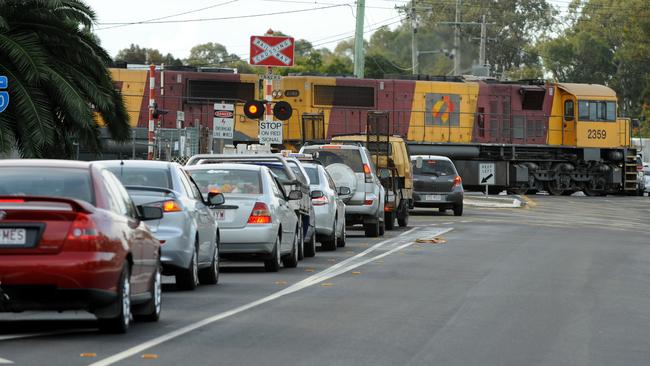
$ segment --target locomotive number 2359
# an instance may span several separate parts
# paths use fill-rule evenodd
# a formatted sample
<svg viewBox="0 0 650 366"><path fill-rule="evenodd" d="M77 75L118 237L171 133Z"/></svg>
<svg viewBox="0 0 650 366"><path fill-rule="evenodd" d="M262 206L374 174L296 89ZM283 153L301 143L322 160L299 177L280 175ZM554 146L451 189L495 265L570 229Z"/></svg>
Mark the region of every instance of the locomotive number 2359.
<svg viewBox="0 0 650 366"><path fill-rule="evenodd" d="M587 132L587 138L590 139L606 139L607 135L607 134L606 130L602 129L588 129Z"/></svg>

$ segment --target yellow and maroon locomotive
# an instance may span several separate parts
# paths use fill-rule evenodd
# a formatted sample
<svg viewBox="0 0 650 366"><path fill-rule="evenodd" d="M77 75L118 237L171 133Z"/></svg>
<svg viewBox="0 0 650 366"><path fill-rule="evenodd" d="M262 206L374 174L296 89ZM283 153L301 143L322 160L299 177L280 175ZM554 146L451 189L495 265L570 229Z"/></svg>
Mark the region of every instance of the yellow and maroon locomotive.
<svg viewBox="0 0 650 366"><path fill-rule="evenodd" d="M287 101L293 108L293 114L283 127L284 148L296 148L307 141L326 141L337 134L366 133L368 111L386 111L390 117L390 133L402 136L408 140L410 153L446 155L453 159L467 188L479 188L479 165L491 162L495 167L495 190L505 189L517 193L545 190L554 195L569 194L580 189L590 196L611 192L634 192L636 188L635 152L630 147L630 119L617 117L617 99L614 90L601 85L558 83L533 80L529 81L507 82L449 77L431 78L425 80L373 79L315 76L288 76L273 82L274 101ZM212 73L166 70L159 73L162 107L175 114L174 110L183 110L189 123L211 127L213 102L227 100L237 103L234 142L255 142L259 133L257 121L245 117L242 108L244 102L261 98L261 83L257 75ZM146 127L148 86L146 72L114 69L113 73L125 95L136 96L127 99L133 126ZM174 127L176 122L172 118L162 122L162 127Z"/></svg>

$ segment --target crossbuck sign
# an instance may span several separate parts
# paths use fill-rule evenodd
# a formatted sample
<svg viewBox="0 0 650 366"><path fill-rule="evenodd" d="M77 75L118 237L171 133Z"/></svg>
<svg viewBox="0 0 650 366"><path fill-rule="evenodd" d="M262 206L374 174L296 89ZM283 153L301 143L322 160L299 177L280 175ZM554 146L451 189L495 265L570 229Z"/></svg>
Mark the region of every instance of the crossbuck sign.
<svg viewBox="0 0 650 366"><path fill-rule="evenodd" d="M264 36L251 36L250 53L250 64L256 66L278 66L289 67L294 65L294 38L290 37Z"/></svg>

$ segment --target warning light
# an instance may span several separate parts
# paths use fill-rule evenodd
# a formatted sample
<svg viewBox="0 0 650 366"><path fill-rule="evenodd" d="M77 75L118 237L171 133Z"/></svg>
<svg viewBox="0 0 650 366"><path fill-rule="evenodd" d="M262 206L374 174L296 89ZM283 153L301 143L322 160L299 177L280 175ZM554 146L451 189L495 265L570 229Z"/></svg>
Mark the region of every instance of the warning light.
<svg viewBox="0 0 650 366"><path fill-rule="evenodd" d="M280 102L276 102L273 108L273 114L278 120L282 120L283 121L287 120L291 117L292 113L292 109L291 105L287 102L283 101L278 101Z"/></svg>
<svg viewBox="0 0 650 366"><path fill-rule="evenodd" d="M244 113L248 118L253 119L260 119L264 114L265 109L264 104L263 102L259 101L249 101L245 103L244 108Z"/></svg>

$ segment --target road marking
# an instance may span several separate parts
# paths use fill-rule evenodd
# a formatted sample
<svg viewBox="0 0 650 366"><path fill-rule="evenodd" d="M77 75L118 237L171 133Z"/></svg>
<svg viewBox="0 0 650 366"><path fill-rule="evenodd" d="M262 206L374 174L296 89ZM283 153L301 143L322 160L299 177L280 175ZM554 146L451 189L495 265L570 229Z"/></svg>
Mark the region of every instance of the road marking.
<svg viewBox="0 0 650 366"><path fill-rule="evenodd" d="M4 335L0 336L0 341L14 340L19 339L38 337L50 336L55 335L62 335L71 333L90 332L95 332L95 329L73 329L69 330L64 330L47 332L37 333L13 334Z"/></svg>
<svg viewBox="0 0 650 366"><path fill-rule="evenodd" d="M297 283L258 300L249 303L212 316L188 325L125 350L91 364L88 366L109 366L151 348L200 328L266 303L299 291L325 281L334 277L371 262L385 257L413 244L415 239L407 239L406 243L399 239L403 237L418 229L419 228L412 228L399 236L382 241L356 255L336 264ZM397 245L385 252L373 257L360 260L362 257L381 248L392 241L397 241ZM430 235L435 236L442 235L454 229L453 228L441 229Z"/></svg>
<svg viewBox="0 0 650 366"><path fill-rule="evenodd" d="M3 358L1 356L0 358L0 364L14 364L14 362Z"/></svg>
<svg viewBox="0 0 650 366"><path fill-rule="evenodd" d="M156 354L143 354L141 357L144 359L157 359L160 357Z"/></svg>
<svg viewBox="0 0 650 366"><path fill-rule="evenodd" d="M85 357L95 357L98 355L95 353L82 353L81 352L80 357L84 358Z"/></svg>

